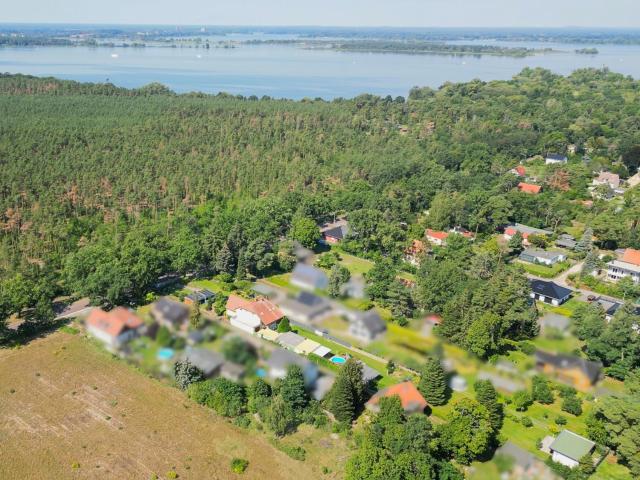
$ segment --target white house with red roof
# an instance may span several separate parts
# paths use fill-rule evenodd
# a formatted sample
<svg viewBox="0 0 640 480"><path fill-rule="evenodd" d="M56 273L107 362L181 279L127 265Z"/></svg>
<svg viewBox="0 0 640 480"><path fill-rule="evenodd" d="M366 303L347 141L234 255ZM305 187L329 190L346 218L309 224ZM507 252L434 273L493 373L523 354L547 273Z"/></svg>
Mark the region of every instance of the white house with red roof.
<svg viewBox="0 0 640 480"><path fill-rule="evenodd" d="M133 312L123 307L118 307L108 312L98 308L92 310L86 320L86 327L88 333L106 345L110 349L119 349L131 340L141 334L145 326L143 321Z"/></svg>
<svg viewBox="0 0 640 480"><path fill-rule="evenodd" d="M446 240L450 234L448 232L432 230L433 229L427 229L425 233L425 237L427 241L433 245L442 246L446 244Z"/></svg>
<svg viewBox="0 0 640 480"><path fill-rule="evenodd" d="M254 300L249 300L236 295L230 295L227 301L226 308L226 312L232 326L249 333L253 333L263 328L275 329L280 321L284 316L283 312L274 304L267 299L261 298Z"/></svg>
<svg viewBox="0 0 640 480"><path fill-rule="evenodd" d="M640 250L638 250L627 248L621 258L610 262L607 265L607 276L609 280L617 281L625 277L630 277L635 283L640 283Z"/></svg>

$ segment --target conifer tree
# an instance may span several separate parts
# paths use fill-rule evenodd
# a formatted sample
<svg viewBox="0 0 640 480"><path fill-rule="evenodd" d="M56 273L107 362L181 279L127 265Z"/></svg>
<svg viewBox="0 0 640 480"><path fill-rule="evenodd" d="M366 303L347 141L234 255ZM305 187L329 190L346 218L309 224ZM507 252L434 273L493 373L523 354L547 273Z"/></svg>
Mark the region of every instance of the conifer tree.
<svg viewBox="0 0 640 480"><path fill-rule="evenodd" d="M502 425L503 417L503 409L502 404L499 403L497 397L497 393L492 383L488 380L480 380L474 383L474 388L476 395L476 400L487 409L490 415L490 420L493 427L496 432L499 431Z"/></svg>
<svg viewBox="0 0 640 480"><path fill-rule="evenodd" d="M418 388L429 404L436 406L445 404L447 400L446 392L447 388L445 373L439 360L431 358L426 364L423 369L419 383Z"/></svg>
<svg viewBox="0 0 640 480"><path fill-rule="evenodd" d="M554 402L554 397L546 378L540 375L535 375L532 380L532 399L537 402L543 404L550 404Z"/></svg>
<svg viewBox="0 0 640 480"><path fill-rule="evenodd" d="M355 414L355 400L353 394L352 387L347 376L342 374L339 374L330 396L329 409L338 421L346 423L353 421Z"/></svg>
<svg viewBox="0 0 640 480"><path fill-rule="evenodd" d="M217 251L215 266L218 272L231 274L235 273L233 255L227 243L226 242L218 252Z"/></svg>
<svg viewBox="0 0 640 480"><path fill-rule="evenodd" d="M282 382L280 389L280 393L284 401L294 412L300 412L308 403L308 397L305 388L305 383L302 369L297 365L291 365L288 370L286 375Z"/></svg>

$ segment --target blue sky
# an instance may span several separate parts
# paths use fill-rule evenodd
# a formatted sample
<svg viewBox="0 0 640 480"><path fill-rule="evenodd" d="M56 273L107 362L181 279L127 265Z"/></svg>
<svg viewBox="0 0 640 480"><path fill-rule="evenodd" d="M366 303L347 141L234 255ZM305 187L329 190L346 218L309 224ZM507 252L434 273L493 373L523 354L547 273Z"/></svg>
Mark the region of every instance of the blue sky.
<svg viewBox="0 0 640 480"><path fill-rule="evenodd" d="M280 25L391 26L438 26L442 27L463 26L537 26L548 27L569 26L640 27L640 0L108 0L6 0L1 10L0 22L122 23L137 24Z"/></svg>

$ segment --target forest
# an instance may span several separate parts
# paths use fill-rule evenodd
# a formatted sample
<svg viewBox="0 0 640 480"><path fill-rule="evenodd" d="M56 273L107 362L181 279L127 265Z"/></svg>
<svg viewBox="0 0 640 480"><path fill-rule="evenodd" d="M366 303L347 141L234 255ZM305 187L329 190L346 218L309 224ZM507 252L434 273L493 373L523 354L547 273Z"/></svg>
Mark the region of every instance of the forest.
<svg viewBox="0 0 640 480"><path fill-rule="evenodd" d="M603 201L586 210L581 203L593 172L606 167L626 178L637 171L640 160L639 84L636 80L604 70L581 70L566 78L543 70L527 69L510 81L445 84L440 89L414 88L407 99L364 95L351 99L294 101L193 93L178 96L158 83L132 91L107 84L88 84L7 74L0 76L0 280L0 316L4 319L29 307L35 320L52 317L51 300L59 295L89 295L95 302L118 303L140 300L163 273L200 274L223 271L259 276L291 266L289 240L297 226L346 215L354 229L344 247L353 253L400 268L401 254L411 240L420 237L425 226L443 229L457 224L487 238L511 221L558 230L576 220L590 224L600 244L611 248L640 246L637 228L640 205L638 195L627 195L622 211ZM543 181L548 186L540 196L530 196L516 190L517 179L508 171L520 162L540 154L565 150L570 143L580 147L569 164L548 170ZM463 248L446 268L466 264L469 255ZM428 294L411 300L415 307L433 308ZM438 276L419 273L418 293ZM488 270L513 275L498 263ZM422 267L425 272L440 260L436 257Z"/></svg>

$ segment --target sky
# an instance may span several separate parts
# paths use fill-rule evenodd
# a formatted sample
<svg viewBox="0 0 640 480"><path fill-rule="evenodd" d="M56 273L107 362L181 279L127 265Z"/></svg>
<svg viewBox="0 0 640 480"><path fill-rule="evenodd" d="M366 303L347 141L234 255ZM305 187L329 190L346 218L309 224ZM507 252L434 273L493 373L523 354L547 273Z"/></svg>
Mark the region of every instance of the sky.
<svg viewBox="0 0 640 480"><path fill-rule="evenodd" d="M573 26L592 27L640 27L640 0L108 0L6 0L1 10L0 22L49 23L82 23L198 25L286 25L432 27L517 27L528 26L551 27Z"/></svg>

